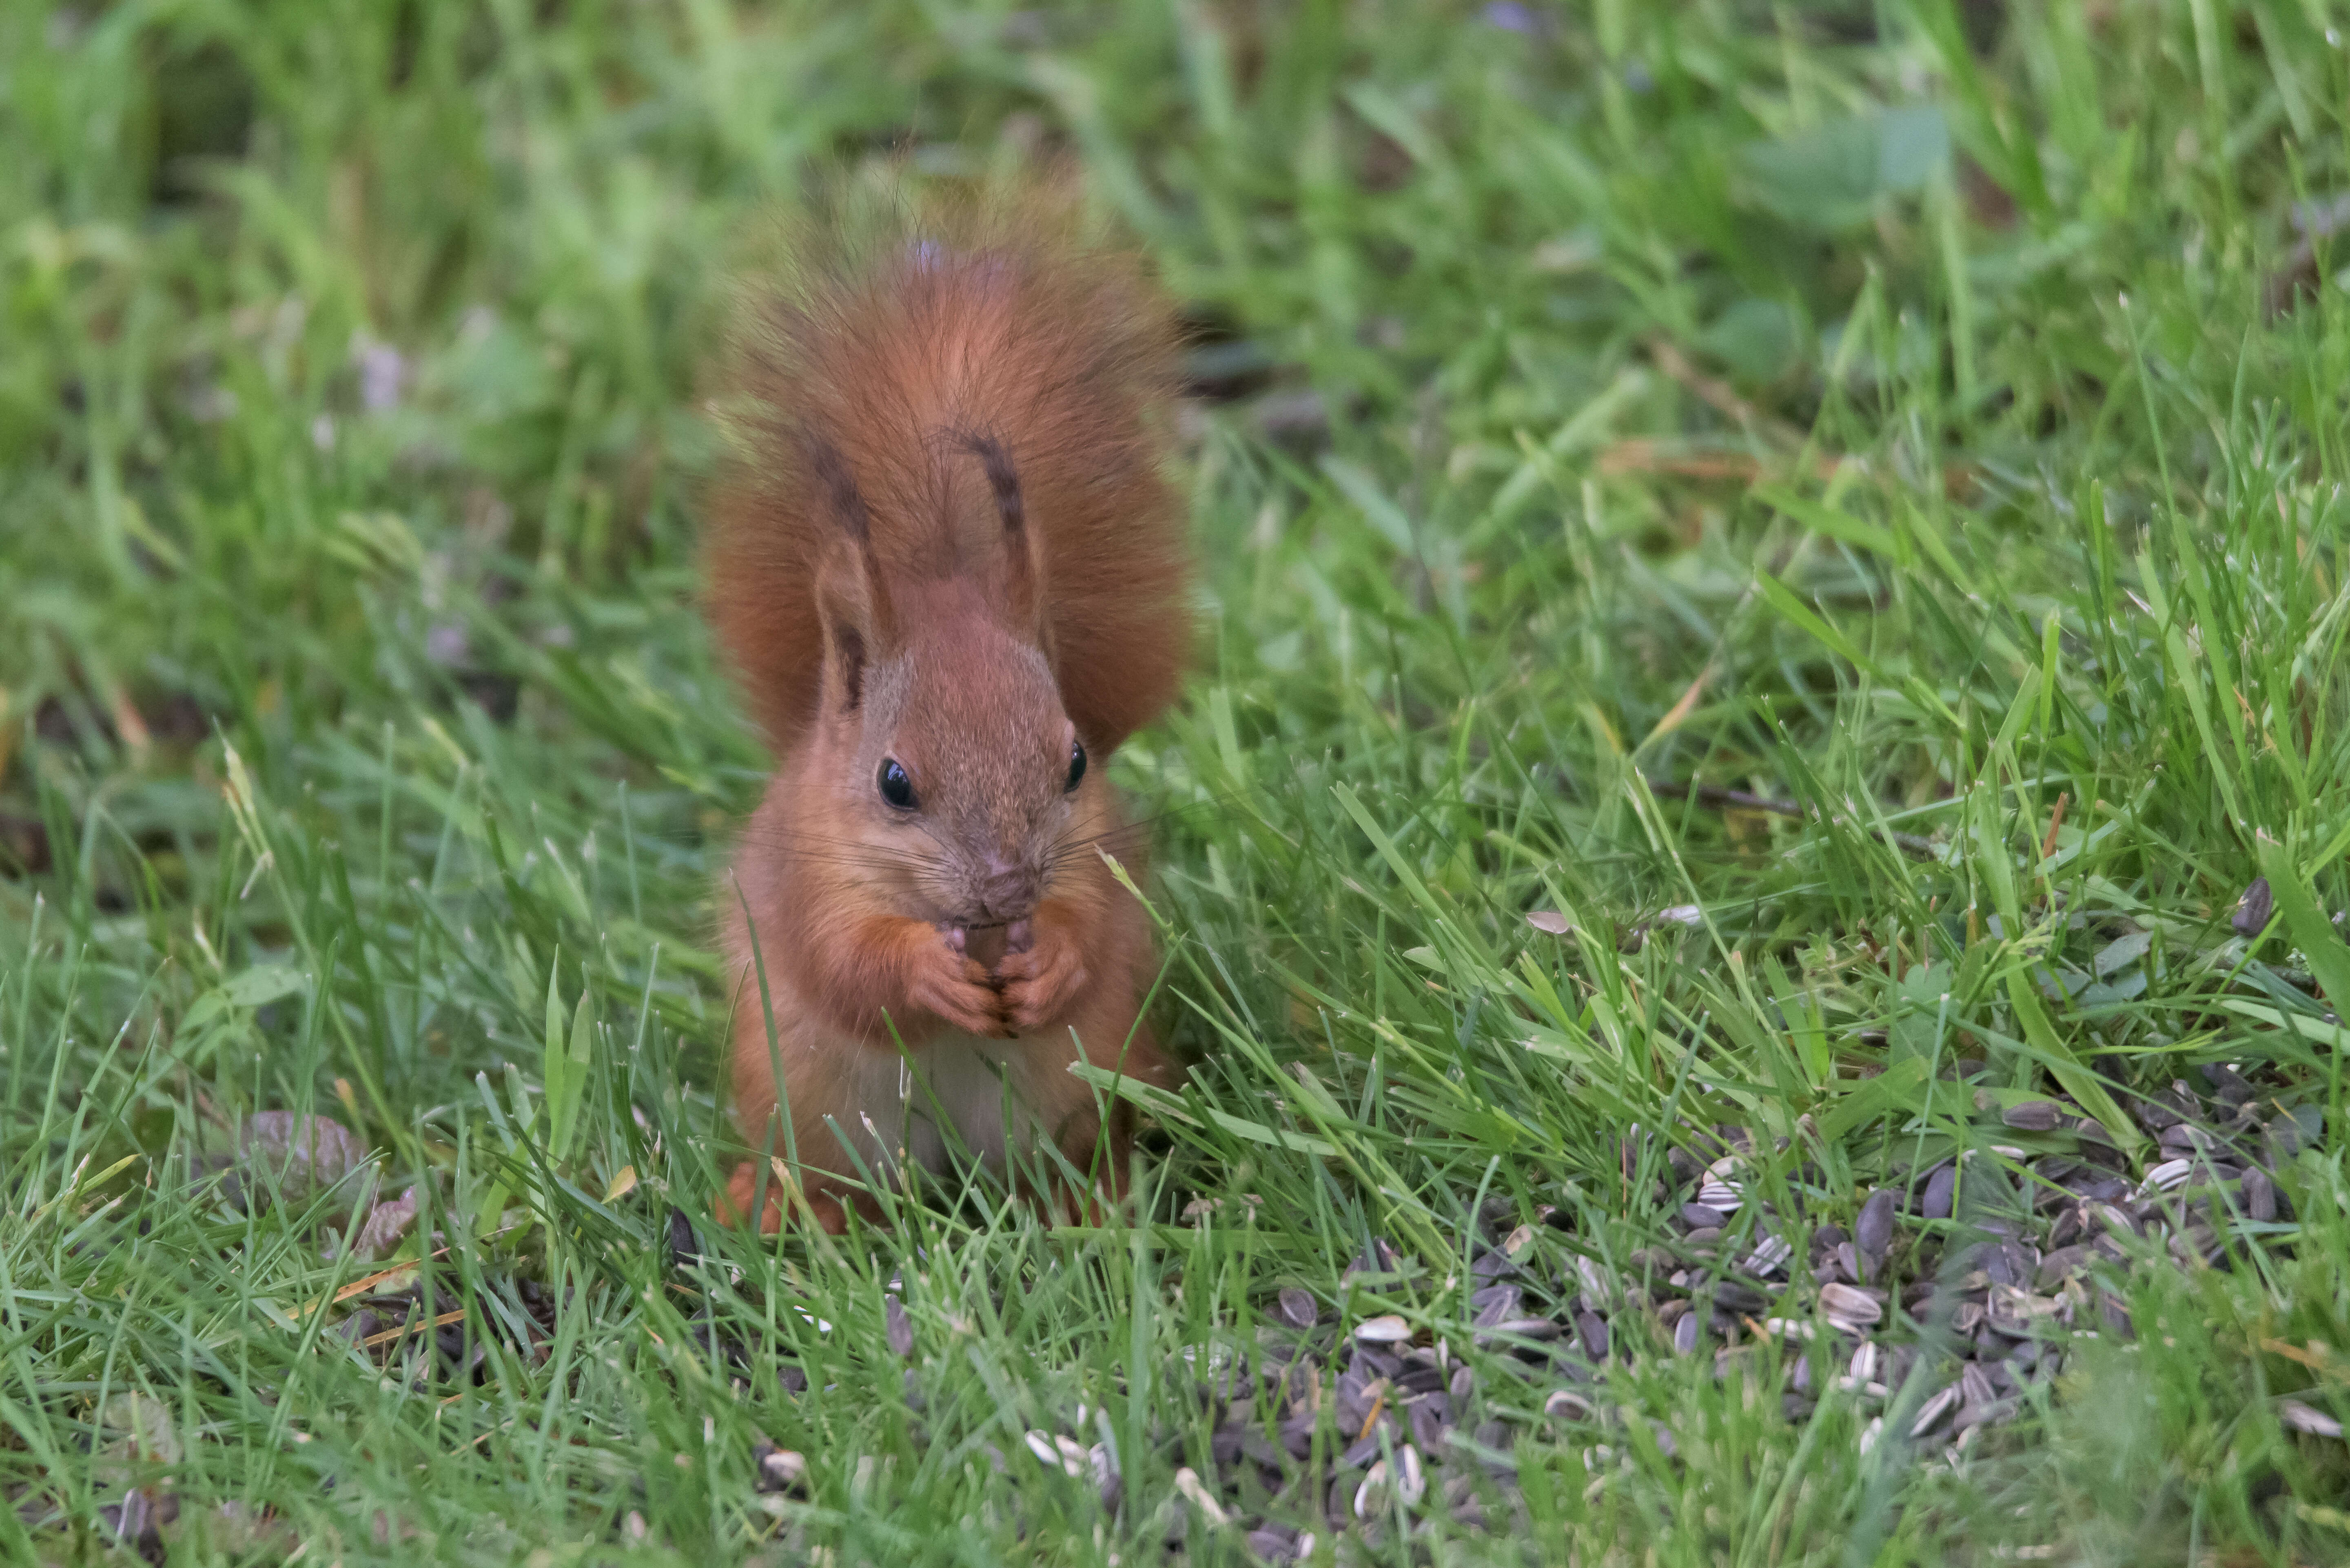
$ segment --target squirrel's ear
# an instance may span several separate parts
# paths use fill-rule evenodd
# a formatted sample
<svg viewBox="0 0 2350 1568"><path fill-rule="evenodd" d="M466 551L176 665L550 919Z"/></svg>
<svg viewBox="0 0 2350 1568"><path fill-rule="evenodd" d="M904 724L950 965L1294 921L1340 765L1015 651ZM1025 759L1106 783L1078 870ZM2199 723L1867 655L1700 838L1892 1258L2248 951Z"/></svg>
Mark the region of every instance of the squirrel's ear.
<svg viewBox="0 0 2350 1568"><path fill-rule="evenodd" d="M844 540L827 552L817 572L815 597L823 635L823 667L821 684L827 709L851 712L862 704L866 672L889 636L888 605L868 551Z"/></svg>
<svg viewBox="0 0 2350 1568"><path fill-rule="evenodd" d="M974 435L965 438L966 448L981 461L999 512L1003 558L1003 603L1006 618L1013 628L1034 639L1040 648L1045 646L1048 628L1042 612L1043 600L1032 533L1026 524L1023 491L1011 454L999 441L988 436Z"/></svg>
<svg viewBox="0 0 2350 1568"><path fill-rule="evenodd" d="M889 606L873 551L868 511L842 454L828 442L814 441L808 453L814 478L822 485L843 534L823 556L817 570L815 595L823 634L823 690L826 705L845 712L861 705L866 670L890 631Z"/></svg>

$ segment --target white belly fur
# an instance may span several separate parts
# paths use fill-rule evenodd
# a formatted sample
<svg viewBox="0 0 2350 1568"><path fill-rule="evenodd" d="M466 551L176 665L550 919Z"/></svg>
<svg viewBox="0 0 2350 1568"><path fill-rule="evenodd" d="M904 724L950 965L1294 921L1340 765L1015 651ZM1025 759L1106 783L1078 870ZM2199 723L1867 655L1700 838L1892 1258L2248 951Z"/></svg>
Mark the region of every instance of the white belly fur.
<svg viewBox="0 0 2350 1568"><path fill-rule="evenodd" d="M935 1174L946 1171L957 1156L977 1158L998 1175L1006 1168L1007 1137L1019 1147L1024 1161L1034 1157L1034 1118L1028 1108L1031 1054L1016 1045L968 1035L947 1035L900 1055L851 1044L845 1101L849 1108L837 1131L878 1173L895 1166L900 1148L912 1162ZM803 1150L803 1156L827 1164L837 1151Z"/></svg>

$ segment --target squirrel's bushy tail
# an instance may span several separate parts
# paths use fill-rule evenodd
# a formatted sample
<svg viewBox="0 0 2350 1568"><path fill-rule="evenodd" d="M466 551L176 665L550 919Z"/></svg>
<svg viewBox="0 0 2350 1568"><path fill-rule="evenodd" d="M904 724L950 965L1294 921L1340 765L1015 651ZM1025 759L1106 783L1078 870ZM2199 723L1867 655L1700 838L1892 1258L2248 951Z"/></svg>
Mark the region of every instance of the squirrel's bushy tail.
<svg viewBox="0 0 2350 1568"><path fill-rule="evenodd" d="M733 450L711 511L708 603L720 644L746 686L756 716L779 751L791 749L816 713L823 644L815 590L818 566L843 526L831 498L846 472L862 503L874 566L889 579L963 571L972 517L1001 533L971 441L993 441L1015 466L1039 568L1046 645L1067 712L1088 745L1103 756L1173 700L1190 646L1183 511L1163 472L1177 342L1170 313L1129 257L1084 243L1076 205L1049 188L1014 193L835 203L793 239L785 266L747 291L723 418Z"/></svg>

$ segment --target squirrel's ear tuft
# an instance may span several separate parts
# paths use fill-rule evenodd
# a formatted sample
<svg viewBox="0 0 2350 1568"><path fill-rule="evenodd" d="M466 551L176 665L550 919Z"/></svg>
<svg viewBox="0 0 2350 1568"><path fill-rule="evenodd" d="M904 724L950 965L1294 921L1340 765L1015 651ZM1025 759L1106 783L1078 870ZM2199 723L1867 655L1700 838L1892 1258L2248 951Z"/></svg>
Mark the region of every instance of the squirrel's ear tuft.
<svg viewBox="0 0 2350 1568"><path fill-rule="evenodd" d="M987 435L968 435L963 438L964 448L980 460L999 514L1003 557L1003 604L1005 616L1013 628L1044 644L1046 632L1032 531L1027 526L1024 493L1012 454L1000 441Z"/></svg>

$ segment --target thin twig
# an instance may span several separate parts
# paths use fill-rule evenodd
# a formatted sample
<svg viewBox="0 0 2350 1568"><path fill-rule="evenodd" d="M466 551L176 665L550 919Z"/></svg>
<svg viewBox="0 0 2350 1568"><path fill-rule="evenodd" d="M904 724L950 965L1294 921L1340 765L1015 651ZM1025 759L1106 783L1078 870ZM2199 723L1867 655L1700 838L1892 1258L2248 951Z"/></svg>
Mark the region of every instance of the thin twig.
<svg viewBox="0 0 2350 1568"><path fill-rule="evenodd" d="M1703 784L1693 785L1648 779L1648 786L1653 794L1674 799L1691 799L1711 806L1753 810L1796 819L1820 820L1817 813L1797 802L1769 798L1746 792ZM1931 860L1940 857L1937 846L1927 837L1884 829L1885 836L1895 847L1915 858Z"/></svg>
<svg viewBox="0 0 2350 1568"><path fill-rule="evenodd" d="M2043 864L2055 854L2059 831L2064 822L2069 800L2069 792L2061 792L2053 810L2047 831L2041 847L2040 860Z"/></svg>

